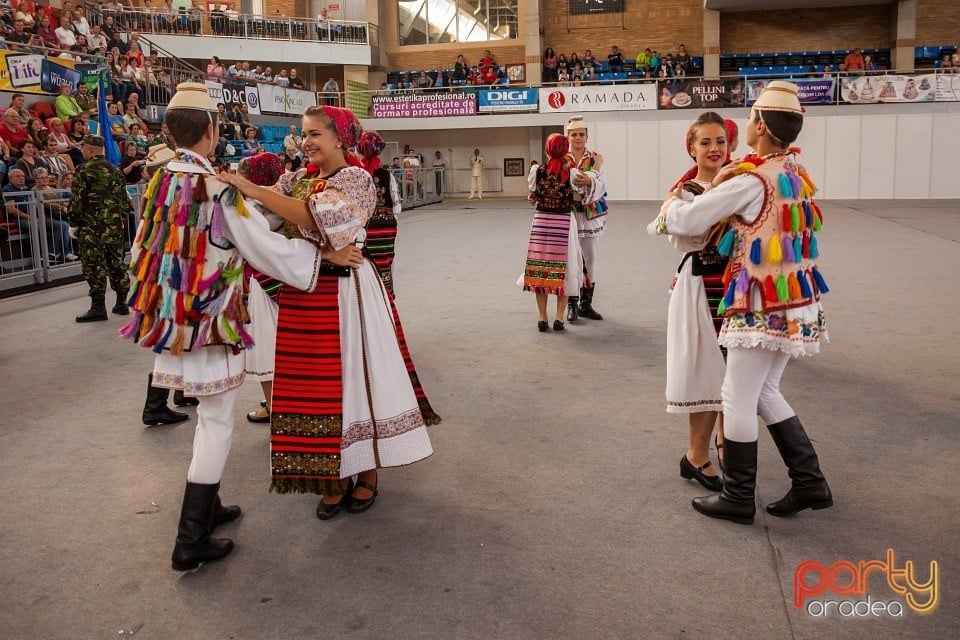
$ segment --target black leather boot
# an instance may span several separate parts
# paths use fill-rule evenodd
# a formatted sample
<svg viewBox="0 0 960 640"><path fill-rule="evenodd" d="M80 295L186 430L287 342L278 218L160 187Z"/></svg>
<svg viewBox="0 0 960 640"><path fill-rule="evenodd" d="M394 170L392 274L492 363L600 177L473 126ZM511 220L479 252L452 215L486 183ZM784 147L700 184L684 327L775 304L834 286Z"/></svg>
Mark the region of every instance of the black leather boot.
<svg viewBox="0 0 960 640"><path fill-rule="evenodd" d="M100 321L106 321L108 317L105 305L105 295L91 295L91 308L84 314L80 315L75 318L76 322L81 323Z"/></svg>
<svg viewBox="0 0 960 640"><path fill-rule="evenodd" d="M185 396L182 390L178 389L175 391L173 400L175 405L179 407L188 406L195 406L199 405L199 400L195 397Z"/></svg>
<svg viewBox="0 0 960 640"><path fill-rule="evenodd" d="M724 443L724 472L723 489L718 496L693 498L692 507L699 512L710 517L725 519L741 524L753 524L755 515L755 496L757 465L757 442L742 443L727 439Z"/></svg>
<svg viewBox="0 0 960 640"><path fill-rule="evenodd" d="M782 422L768 425L768 429L788 469L788 473L792 481L792 487L782 499L767 505L766 510L772 515L780 517L788 516L809 508L815 510L824 509L833 506L832 493L820 469L817 455L799 419L794 416Z"/></svg>
<svg viewBox="0 0 960 640"><path fill-rule="evenodd" d="M172 569L179 571L188 571L196 568L202 563L221 559L231 552L234 546L232 540L214 538L210 536L219 488L219 483L210 485L187 482L185 490L175 547L172 556Z"/></svg>
<svg viewBox="0 0 960 640"><path fill-rule="evenodd" d="M242 514L242 509L237 505L231 505L227 506L223 505L219 496L217 495L211 529L211 533L219 526L237 520Z"/></svg>
<svg viewBox="0 0 960 640"><path fill-rule="evenodd" d="M567 322L576 322L579 318L579 313L578 302L579 298L576 296L571 296L568 298L567 317L566 315Z"/></svg>
<svg viewBox="0 0 960 640"><path fill-rule="evenodd" d="M592 302L595 286L595 282L588 287L581 288L581 295L579 301L579 314L580 316L595 320L603 320L603 316L592 307Z"/></svg>
<svg viewBox="0 0 960 640"><path fill-rule="evenodd" d="M120 315L124 316L129 315L129 308L126 302L127 293L118 293L117 292L117 296L116 303L112 309L112 313L116 315Z"/></svg>
<svg viewBox="0 0 960 640"><path fill-rule="evenodd" d="M147 426L154 426L180 423L189 419L187 414L172 410L167 405L169 390L164 388L160 388L152 386L152 374L148 374L148 389L142 416L143 423Z"/></svg>

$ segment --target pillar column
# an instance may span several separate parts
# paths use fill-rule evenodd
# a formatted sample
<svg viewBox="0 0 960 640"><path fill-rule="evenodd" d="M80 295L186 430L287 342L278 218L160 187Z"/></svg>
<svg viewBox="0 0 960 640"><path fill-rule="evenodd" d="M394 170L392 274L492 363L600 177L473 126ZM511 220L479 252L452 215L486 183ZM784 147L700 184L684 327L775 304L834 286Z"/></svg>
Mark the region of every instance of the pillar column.
<svg viewBox="0 0 960 640"><path fill-rule="evenodd" d="M903 71L915 69L916 24L917 10L917 0L900 0L894 5L892 14L891 37L892 42L891 51L891 64L893 69Z"/></svg>
<svg viewBox="0 0 960 640"><path fill-rule="evenodd" d="M525 48L525 74L527 84L539 84L541 80L541 62L542 50L540 33L541 27L539 4L536 0L519 0L522 8L522 18L519 25L522 30Z"/></svg>
<svg viewBox="0 0 960 640"><path fill-rule="evenodd" d="M719 77L720 73L720 12L716 10L711 10L703 9L703 41L704 77L709 78L714 78Z"/></svg>

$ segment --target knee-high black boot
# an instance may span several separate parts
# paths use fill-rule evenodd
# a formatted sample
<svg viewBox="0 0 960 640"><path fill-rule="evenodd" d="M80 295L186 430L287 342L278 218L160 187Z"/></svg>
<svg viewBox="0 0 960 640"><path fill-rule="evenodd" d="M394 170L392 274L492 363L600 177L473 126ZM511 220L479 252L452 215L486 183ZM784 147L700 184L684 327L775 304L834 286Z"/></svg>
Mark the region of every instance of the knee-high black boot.
<svg viewBox="0 0 960 640"><path fill-rule="evenodd" d="M767 512L778 517L788 516L809 508L815 510L831 507L833 503L831 491L820 469L817 455L799 419L795 415L782 422L768 425L768 429L788 470L792 483L791 490L780 500L769 504L766 508Z"/></svg>
<svg viewBox="0 0 960 640"><path fill-rule="evenodd" d="M187 414L172 410L167 405L169 390L164 388L160 388L152 386L152 374L148 374L148 389L142 416L143 423L148 426L154 426L180 423L189 419Z"/></svg>
<svg viewBox="0 0 960 640"><path fill-rule="evenodd" d="M216 499L214 513L211 526L211 533L219 526L237 520L242 514L241 508L237 505L231 505L227 506L223 505L218 493Z"/></svg>
<svg viewBox="0 0 960 640"><path fill-rule="evenodd" d="M195 406L199 405L199 400L195 397L187 396L186 397L182 389L175 390L173 400L175 405L179 407L188 406Z"/></svg>
<svg viewBox="0 0 960 640"><path fill-rule="evenodd" d="M567 322L576 322L579 318L579 313L578 302L579 298L576 296L570 296L568 298L567 317L566 315Z"/></svg>
<svg viewBox="0 0 960 640"><path fill-rule="evenodd" d="M219 488L219 484L199 484L187 482L185 490L175 546L172 556L172 569L179 571L185 571L197 568L202 563L221 559L231 552L234 546L232 540L215 538L210 536Z"/></svg>
<svg viewBox="0 0 960 640"><path fill-rule="evenodd" d="M592 303L595 287L595 283L591 283L589 287L585 287L581 288L581 293L579 301L579 314L580 316L595 320L603 320L603 316L592 307Z"/></svg>
<svg viewBox="0 0 960 640"><path fill-rule="evenodd" d="M742 443L726 439L724 443L724 455L723 488L720 495L696 498L692 502L693 508L699 512L710 517L725 519L741 524L753 524L755 515L755 496L757 465L757 442Z"/></svg>

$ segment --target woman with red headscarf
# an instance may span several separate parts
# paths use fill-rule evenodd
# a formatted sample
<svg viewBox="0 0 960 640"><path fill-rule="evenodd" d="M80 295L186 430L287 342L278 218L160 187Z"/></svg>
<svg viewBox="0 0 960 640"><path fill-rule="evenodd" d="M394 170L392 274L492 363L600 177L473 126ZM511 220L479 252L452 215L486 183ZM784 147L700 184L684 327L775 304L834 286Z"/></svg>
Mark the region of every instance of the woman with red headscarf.
<svg viewBox="0 0 960 640"><path fill-rule="evenodd" d="M364 167L372 176L376 190L377 198L374 213L367 225L366 248L377 267L386 289L394 296L392 273L392 265L395 255L395 245L397 233L397 216L401 210L397 183L389 170L381 166L380 156L386 144L379 133L365 130L361 135L357 145L357 151Z"/></svg>
<svg viewBox="0 0 960 640"><path fill-rule="evenodd" d="M362 254L366 225L375 210L376 194L372 178L348 150L357 144L361 130L360 123L349 110L326 106L308 108L303 115L303 149L309 164L294 174L285 174L273 189L262 188L239 176L223 175L222 180L236 186L244 196L260 201L268 209L297 225L301 233L326 248L341 252L348 267L322 264L320 281L312 294L285 287L280 292L275 370L271 411L271 458L273 477L271 489L282 493L311 492L324 496L317 507L317 517L327 521L342 510L360 514L374 504L378 489L378 468L410 464L433 454L425 424L437 416L425 415L410 377L402 331L396 312L372 262Z"/></svg>
<svg viewBox="0 0 960 640"><path fill-rule="evenodd" d="M555 133L546 138L545 151L548 159L545 165L538 167L529 186L530 194L529 198L536 208L531 230L523 281L523 290L535 292L539 314L538 329L542 332L548 331L547 300L549 294L558 296L553 330L562 332L565 328L563 320L569 291L579 292L581 273L580 268L568 268L568 265L580 265L581 258L575 217L571 215L574 193L569 181L570 168L565 158L570 146L565 135Z"/></svg>
<svg viewBox="0 0 960 640"><path fill-rule="evenodd" d="M719 457L722 433L722 412L721 389L724 373L723 355L717 342L718 319L717 306L723 295L722 273L728 261L717 253L716 247L727 226L725 220L699 238L670 236L673 245L685 253L672 286L668 308L666 397L668 413L686 413L689 420L689 445L680 462L680 477L695 480L708 490L722 490L722 480L712 467L709 455L709 443L719 416L717 444ZM730 154L736 146L736 125L713 112L705 112L689 127L685 141L686 151L696 164L673 185L693 195L701 194L723 166L730 161Z"/></svg>

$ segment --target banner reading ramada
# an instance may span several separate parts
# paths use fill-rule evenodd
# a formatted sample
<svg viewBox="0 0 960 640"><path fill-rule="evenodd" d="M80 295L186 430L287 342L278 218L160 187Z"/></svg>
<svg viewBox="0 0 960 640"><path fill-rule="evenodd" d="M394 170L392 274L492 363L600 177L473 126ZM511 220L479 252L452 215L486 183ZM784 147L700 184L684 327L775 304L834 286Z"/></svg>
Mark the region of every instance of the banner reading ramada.
<svg viewBox="0 0 960 640"><path fill-rule="evenodd" d="M539 93L539 112L544 113L598 111L639 110L652 110L657 108L656 97L657 93L656 84L627 84L622 85L597 85L570 87L540 88Z"/></svg>
<svg viewBox="0 0 960 640"><path fill-rule="evenodd" d="M371 100L371 118L379 118L446 117L450 116L473 115L477 114L477 99L475 94L471 92L444 92L440 93L422 93L379 95L373 96Z"/></svg>

